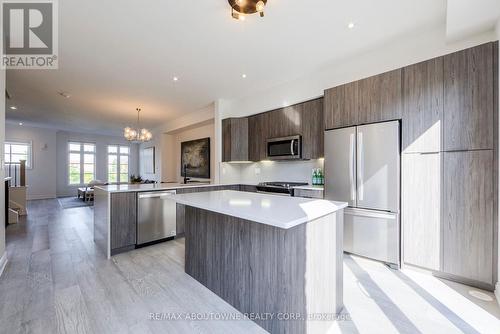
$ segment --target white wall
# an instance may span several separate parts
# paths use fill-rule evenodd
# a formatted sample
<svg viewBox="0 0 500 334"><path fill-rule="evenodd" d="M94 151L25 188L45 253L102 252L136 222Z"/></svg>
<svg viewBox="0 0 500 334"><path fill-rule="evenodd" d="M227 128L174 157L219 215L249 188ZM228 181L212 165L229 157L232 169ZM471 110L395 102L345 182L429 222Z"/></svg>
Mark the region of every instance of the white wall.
<svg viewBox="0 0 500 334"><path fill-rule="evenodd" d="M230 100L220 100L215 106L215 117L218 122L222 119L229 117L242 117L298 103L322 96L325 89L402 67L469 47L498 39L493 31L469 39L447 44L445 26L439 26L413 36L407 36L402 40L395 41L358 56L333 61L315 71L293 81L242 98ZM283 171L288 169L289 163L279 163L266 167L266 172L257 177L251 172L247 172L254 167L232 167L231 170L221 168L221 183L231 179L240 178L240 182L266 181L266 177L272 177L277 181L284 178L288 179ZM300 177L304 179L309 179L310 169L303 167ZM221 124L216 124L216 133L219 133L217 147L221 147L221 135L217 128ZM295 173L293 177L299 177Z"/></svg>
<svg viewBox="0 0 500 334"><path fill-rule="evenodd" d="M493 31L465 40L451 44L447 44L444 25L413 36L407 36L402 40L385 45L355 57L336 60L312 73L306 75L291 82L238 99L227 101L222 108L216 110L222 118L251 115L281 107L298 103L322 96L325 89L329 88L402 67L469 47L497 39Z"/></svg>
<svg viewBox="0 0 500 334"><path fill-rule="evenodd" d="M157 132L153 132L153 138L150 142L144 143L139 144L139 175L145 180L153 180L158 182L162 182L162 173L161 175L162 167L162 151L164 147L162 140L162 134ZM144 173L143 166L140 160L142 157L141 153L143 149L155 147L155 169L154 173Z"/></svg>
<svg viewBox="0 0 500 334"><path fill-rule="evenodd" d="M171 163L163 164L171 159L167 157L175 146L173 135L178 131L199 124L204 124L214 119L214 104L211 104L206 107L196 111L188 113L184 116L164 123L152 130L153 138L150 142L146 143L140 144L140 150L151 147L155 147L155 173L145 173L142 169L142 163L139 163L140 169L140 175L144 178L161 182L177 182L177 172ZM211 153L211 160L217 161L214 153ZM214 138L214 142L218 142L218 138ZM217 175L217 169L215 175Z"/></svg>
<svg viewBox="0 0 500 334"><path fill-rule="evenodd" d="M323 169L324 165L322 158L317 160L303 161L289 161L285 162L273 161L265 161L246 164L222 163L221 168L221 179L223 183L231 183L240 182L244 183L255 184L260 182L273 181L303 182L312 183L312 169L320 168Z"/></svg>
<svg viewBox="0 0 500 334"><path fill-rule="evenodd" d="M177 183L182 180L181 171L181 143L187 141L210 137L210 181L213 182L215 173L215 160L214 156L216 143L215 140L214 124L212 123L199 126L178 132L169 135L173 137L173 150L171 149L167 154L167 158L163 160L162 164L167 164L171 166L173 165Z"/></svg>
<svg viewBox="0 0 500 334"><path fill-rule="evenodd" d="M72 186L68 185L68 169L67 165L68 153L68 141L96 143L96 179L107 181L107 145L129 145L131 149L130 151L129 174L138 174L139 170L138 165L138 144L131 144L121 137L117 137L77 133L73 132L59 131L57 134L57 166L56 170L57 174L57 196L76 196L78 186Z"/></svg>
<svg viewBox="0 0 500 334"><path fill-rule="evenodd" d="M5 203L4 174L4 145L2 144L0 147L0 188L0 275L1 275L6 261L5 242ZM5 134L5 93L4 95L5 87L5 70L0 69L0 134L0 143L4 142Z"/></svg>
<svg viewBox="0 0 500 334"><path fill-rule="evenodd" d="M5 129L5 141L11 141L16 140L32 142L32 168L26 170L26 176L28 188L26 193L29 200L35 199L52 198L56 198L56 173L54 163L56 160L56 145L57 131L53 129L40 128L27 126L20 126L16 123L7 122Z"/></svg>

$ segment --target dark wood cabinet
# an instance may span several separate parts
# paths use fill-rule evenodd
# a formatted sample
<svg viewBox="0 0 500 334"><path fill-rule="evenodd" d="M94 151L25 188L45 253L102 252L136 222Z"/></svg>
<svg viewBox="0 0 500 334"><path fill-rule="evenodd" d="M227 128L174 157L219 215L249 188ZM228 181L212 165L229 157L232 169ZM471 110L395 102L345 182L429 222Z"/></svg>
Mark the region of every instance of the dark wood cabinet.
<svg viewBox="0 0 500 334"><path fill-rule="evenodd" d="M402 69L387 72L354 82L346 84L326 90L324 100L324 129L332 129L384 121L401 119L402 115Z"/></svg>
<svg viewBox="0 0 500 334"><path fill-rule="evenodd" d="M444 150L453 150L493 149L494 116L494 79L493 60L494 54L493 43L488 43L444 56Z"/></svg>
<svg viewBox="0 0 500 334"><path fill-rule="evenodd" d="M183 194L192 193L213 191L222 190L247 191L251 191L254 187L256 192L256 186L238 185L222 185L218 186L191 187L189 187L176 189L176 194ZM176 233L177 237L182 237L185 232L185 205L177 204L176 207Z"/></svg>
<svg viewBox="0 0 500 334"><path fill-rule="evenodd" d="M359 101L358 110L358 124L364 124L392 120L401 119L402 115L402 68L370 77L359 81L358 84L358 97Z"/></svg>
<svg viewBox="0 0 500 334"><path fill-rule="evenodd" d="M298 104L291 106L274 110L266 113L268 125L267 138L275 138L284 137L301 134L302 114L302 110L303 104Z"/></svg>
<svg viewBox="0 0 500 334"><path fill-rule="evenodd" d="M266 154L267 124L267 113L263 113L248 117L248 156L250 161L260 161L266 159Z"/></svg>
<svg viewBox="0 0 500 334"><path fill-rule="evenodd" d="M248 148L248 118L229 118L222 121L222 129L223 139L222 143L223 147L222 154L222 162L239 161L249 161Z"/></svg>
<svg viewBox="0 0 500 334"><path fill-rule="evenodd" d="M113 255L119 253L120 251L127 250L134 248L136 243L137 211L137 203L135 191L130 193L112 193L110 199L111 205L110 209L111 225L111 254Z"/></svg>
<svg viewBox="0 0 500 334"><path fill-rule="evenodd" d="M324 123L323 118L324 114L323 109L324 98L320 98L315 100L309 101L301 104L301 109L302 115L301 119L302 151L303 159L317 159L324 156L324 137L323 125Z"/></svg>
<svg viewBox="0 0 500 334"><path fill-rule="evenodd" d="M480 150L478 151L444 152L444 160L443 239L443 268L446 273L487 284L492 287L494 283L493 278L494 231L493 216L494 197L493 188L493 150Z"/></svg>
<svg viewBox="0 0 500 334"><path fill-rule="evenodd" d="M302 145L303 159L315 159L323 157L323 138L324 134L323 127L323 98L319 98L313 100L255 115L248 117L248 160L253 161L259 161L267 159L266 147L267 145L267 139L300 135L302 136Z"/></svg>
<svg viewBox="0 0 500 334"><path fill-rule="evenodd" d="M402 134L403 152L407 153L440 152L442 148L443 116L443 57L433 59L403 68L403 94L404 98L403 109Z"/></svg>
<svg viewBox="0 0 500 334"><path fill-rule="evenodd" d="M358 92L358 83L357 81L326 90L324 94L324 128L326 130L344 127L354 126L358 124L358 109L359 105Z"/></svg>

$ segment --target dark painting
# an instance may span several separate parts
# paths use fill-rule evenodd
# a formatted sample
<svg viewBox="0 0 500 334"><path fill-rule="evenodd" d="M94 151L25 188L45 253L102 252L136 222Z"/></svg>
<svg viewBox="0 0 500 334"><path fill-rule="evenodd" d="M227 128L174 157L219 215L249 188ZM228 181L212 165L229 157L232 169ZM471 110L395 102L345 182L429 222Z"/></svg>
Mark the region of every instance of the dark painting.
<svg viewBox="0 0 500 334"><path fill-rule="evenodd" d="M210 138L204 138L195 140L183 142L181 144L181 176L200 178L210 178Z"/></svg>

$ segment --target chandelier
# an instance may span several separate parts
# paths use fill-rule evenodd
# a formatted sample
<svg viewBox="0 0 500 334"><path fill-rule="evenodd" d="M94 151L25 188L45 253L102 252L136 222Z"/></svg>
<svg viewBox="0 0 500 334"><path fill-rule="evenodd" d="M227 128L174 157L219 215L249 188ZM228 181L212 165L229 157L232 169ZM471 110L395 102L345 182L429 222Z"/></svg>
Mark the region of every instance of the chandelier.
<svg viewBox="0 0 500 334"><path fill-rule="evenodd" d="M140 108L136 108L137 114L137 128L126 127L124 130L124 136L128 141L137 142L146 142L151 140L152 138L152 134L148 129L144 128L140 129L139 115L141 110Z"/></svg>
<svg viewBox="0 0 500 334"><path fill-rule="evenodd" d="M229 3L232 9L231 14L234 19L243 20L245 19L245 14L250 14L259 13L260 17L264 17L264 11L267 1L268 0L228 0Z"/></svg>

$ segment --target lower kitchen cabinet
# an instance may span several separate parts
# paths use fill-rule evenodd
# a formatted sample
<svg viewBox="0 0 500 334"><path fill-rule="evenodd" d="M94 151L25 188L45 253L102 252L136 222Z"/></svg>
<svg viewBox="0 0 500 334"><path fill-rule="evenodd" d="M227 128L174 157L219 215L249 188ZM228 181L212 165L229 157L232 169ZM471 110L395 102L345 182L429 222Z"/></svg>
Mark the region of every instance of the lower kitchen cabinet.
<svg viewBox="0 0 500 334"><path fill-rule="evenodd" d="M433 153L431 154L404 154L402 158L402 214L403 236L403 262L409 264L437 271L441 270L441 192L442 188L441 177L442 153Z"/></svg>
<svg viewBox="0 0 500 334"><path fill-rule="evenodd" d="M402 154L402 218L403 240L403 263L411 265L415 265L458 280L481 287L493 288L496 266L494 262L494 208L495 200L493 188L494 179L493 162L493 150Z"/></svg>
<svg viewBox="0 0 500 334"><path fill-rule="evenodd" d="M137 207L136 192L125 192L123 193L112 193L110 199L111 205L110 209L111 225L111 251L112 255L118 253L122 250L128 250L135 247L136 241L137 211Z"/></svg>
<svg viewBox="0 0 500 334"><path fill-rule="evenodd" d="M444 152L444 177L443 252L443 272L469 279L493 285L493 244L494 240L493 209L494 202L493 185L493 150L478 151Z"/></svg>

